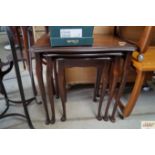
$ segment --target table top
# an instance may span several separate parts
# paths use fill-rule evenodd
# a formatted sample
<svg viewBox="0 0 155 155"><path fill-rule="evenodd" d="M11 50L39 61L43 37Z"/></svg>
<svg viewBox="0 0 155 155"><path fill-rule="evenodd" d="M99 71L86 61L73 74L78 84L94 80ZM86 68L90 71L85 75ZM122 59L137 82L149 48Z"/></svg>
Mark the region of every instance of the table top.
<svg viewBox="0 0 155 155"><path fill-rule="evenodd" d="M96 34L94 36L94 42L92 46L86 46L68 47L51 47L50 42L50 38L49 34L44 34L30 49L32 52L37 53L44 53L61 54L68 53L66 54L73 53L93 53L118 52L131 52L136 50L137 49L136 45L135 45L125 42L119 38L115 36L110 35Z"/></svg>

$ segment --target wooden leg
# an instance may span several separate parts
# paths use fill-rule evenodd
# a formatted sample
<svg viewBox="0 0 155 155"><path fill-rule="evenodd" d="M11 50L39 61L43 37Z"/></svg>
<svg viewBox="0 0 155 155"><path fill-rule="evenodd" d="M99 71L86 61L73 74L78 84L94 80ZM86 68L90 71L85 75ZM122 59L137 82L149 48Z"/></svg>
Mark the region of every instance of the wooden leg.
<svg viewBox="0 0 155 155"><path fill-rule="evenodd" d="M19 46L19 48L22 60L24 69L26 69L26 67L24 59L23 50L22 43L19 30L20 27L18 26L16 26L16 30L17 38Z"/></svg>
<svg viewBox="0 0 155 155"><path fill-rule="evenodd" d="M103 117L104 122L105 121L108 121L108 114L111 102L113 98L116 88L119 77L118 69L119 65L118 67L119 63L119 59L117 58L115 58L114 63L112 65L111 69L111 73L110 77L112 77L112 81L109 81L110 88L109 89L109 94L108 101L106 106L105 113Z"/></svg>
<svg viewBox="0 0 155 155"><path fill-rule="evenodd" d="M99 95L99 89L101 81L102 73L103 68L102 67L98 67L97 70L96 81L94 91L93 101L96 102L97 101L96 97Z"/></svg>
<svg viewBox="0 0 155 155"><path fill-rule="evenodd" d="M52 114L51 123L54 124L55 122L55 110L54 103L53 88L53 80L52 76L53 78L52 72L53 74L52 70L53 72L53 65L52 58L48 57L47 60L47 70L46 74L47 84L47 89L50 103L51 107Z"/></svg>
<svg viewBox="0 0 155 155"><path fill-rule="evenodd" d="M115 115L117 108L119 104L120 99L122 95L123 91L124 90L127 78L129 69L130 66L131 68L130 64L131 66L131 55L129 52L126 57L123 70L123 74L121 82L120 87L117 94L114 106L112 113L113 114L109 117L111 121L111 122L115 122Z"/></svg>
<svg viewBox="0 0 155 155"><path fill-rule="evenodd" d="M105 62L103 70L102 86L100 99L99 104L97 118L98 120L102 120L101 111L102 105L104 98L106 90L108 83L108 79L109 75L108 77L109 68L109 64L110 66L109 62Z"/></svg>
<svg viewBox="0 0 155 155"><path fill-rule="evenodd" d="M24 59L26 60L26 64L28 69L30 68L30 62L29 57L30 59L28 48L28 41L27 28L25 27L21 27L22 36L23 40L23 44L24 48L23 51Z"/></svg>
<svg viewBox="0 0 155 155"><path fill-rule="evenodd" d="M28 64L29 64L28 67L29 72L31 80L33 91L34 96L37 96L37 91L34 79L33 71L32 67L33 69L32 62L32 52L26 48L25 50L28 50L25 52L30 53L28 55L29 57L27 61L29 61ZM29 34L27 30L26 32L26 34L25 38L26 36L25 40L27 37L28 43L28 47L32 46L31 45L30 41L31 39ZM37 101L36 101L37 103L39 102Z"/></svg>
<svg viewBox="0 0 155 155"><path fill-rule="evenodd" d="M54 62L54 71L53 69L54 73L55 83L55 88L54 86L55 90L56 98L59 98L59 92L58 79L57 71L56 60Z"/></svg>
<svg viewBox="0 0 155 155"><path fill-rule="evenodd" d="M123 114L124 117L128 117L131 113L135 105L141 90L144 80L145 76L145 72L137 71L137 75L136 80L134 86L134 87L130 96L127 104L124 109Z"/></svg>
<svg viewBox="0 0 155 155"><path fill-rule="evenodd" d="M59 88L59 92L61 99L62 104L63 112L61 119L61 121L65 121L66 119L66 100L65 85L65 77L64 64L63 63L59 63L58 66L58 78Z"/></svg>
<svg viewBox="0 0 155 155"><path fill-rule="evenodd" d="M42 100L43 102L44 108L45 110L46 124L49 124L50 122L49 114L48 111L47 102L45 89L43 80L42 69L43 69L42 66L42 62L41 55L40 54L36 54L36 74L37 78L40 91Z"/></svg>

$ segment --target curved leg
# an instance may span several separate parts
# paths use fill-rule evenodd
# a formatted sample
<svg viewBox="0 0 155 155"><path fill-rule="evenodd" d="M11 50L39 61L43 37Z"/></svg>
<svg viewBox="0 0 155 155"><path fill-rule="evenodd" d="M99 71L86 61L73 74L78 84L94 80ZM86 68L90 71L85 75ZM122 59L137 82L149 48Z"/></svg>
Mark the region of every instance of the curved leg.
<svg viewBox="0 0 155 155"><path fill-rule="evenodd" d="M32 61L31 59L30 62L31 60L30 65L29 72L31 80L32 87L33 91L33 95L36 99L36 103L39 104L41 104L41 102L38 102L36 97L38 93L36 88L36 84L35 84L33 72L32 67L32 63L31 65Z"/></svg>
<svg viewBox="0 0 155 155"><path fill-rule="evenodd" d="M66 100L65 85L65 77L64 64L59 62L58 66L59 68L58 69L58 73L59 87L59 92L61 99L62 103L63 113L61 119L61 121L65 121L66 119Z"/></svg>
<svg viewBox="0 0 155 155"><path fill-rule="evenodd" d="M9 108L9 101L7 93L3 82L3 78L6 74L10 72L13 67L13 61L11 61L7 63L3 63L0 58L0 93L5 96L4 97L6 104L6 109L0 114L0 118L1 117L6 113ZM4 66L9 64L9 67L4 71L5 70L2 71L3 64Z"/></svg>
<svg viewBox="0 0 155 155"><path fill-rule="evenodd" d="M55 88L54 86L55 90L56 98L59 98L59 94L58 81L57 68L56 63L56 59L54 62L54 70L53 68L54 73L55 83Z"/></svg>
<svg viewBox="0 0 155 155"><path fill-rule="evenodd" d="M47 89L50 103L51 107L52 114L51 123L54 124L55 122L55 110L54 105L53 90L53 78L50 77L52 77L53 65L52 58L48 57L50 58L47 58L47 70L46 74L47 84Z"/></svg>
<svg viewBox="0 0 155 155"><path fill-rule="evenodd" d="M0 118L8 111L9 107L9 102L6 90L5 89L2 79L0 77L0 94L1 92L4 96L6 104L6 109L0 114Z"/></svg>
<svg viewBox="0 0 155 155"><path fill-rule="evenodd" d="M108 77L109 66L109 62L106 62L104 65L103 72L103 76L102 80L103 78L102 82L104 82L102 84L101 95L99 103L98 111L97 118L98 120L102 120L101 111L102 105L104 98L106 90L108 83L108 79L109 75Z"/></svg>
<svg viewBox="0 0 155 155"><path fill-rule="evenodd" d="M98 111L97 118L98 120L102 120L101 111L102 105L104 98L107 86L108 83L107 80L103 80L103 84L104 83L102 86L101 95L99 103ZM106 78L105 77L105 79L106 79Z"/></svg>
<svg viewBox="0 0 155 155"><path fill-rule="evenodd" d="M144 81L145 75L145 73L140 71L137 71L137 75L133 90L132 91L131 96L130 94L129 100L127 104L124 109L123 114L124 117L128 117L132 111L135 105L139 95Z"/></svg>
<svg viewBox="0 0 155 155"><path fill-rule="evenodd" d="M44 105L45 113L46 120L46 124L49 124L50 122L49 114L48 111L47 102L45 89L43 80L42 69L43 69L42 66L42 60L40 54L36 54L36 73L39 87L41 95L42 100Z"/></svg>
<svg viewBox="0 0 155 155"><path fill-rule="evenodd" d="M125 59L124 68L123 69L123 73L121 81L120 87L116 96L114 107L112 113L113 114L109 117L112 122L115 122L115 114L117 110L117 108L119 104L120 99L122 95L123 91L125 87L126 82L128 73L128 68L130 67L131 63L131 53L128 53Z"/></svg>
<svg viewBox="0 0 155 155"><path fill-rule="evenodd" d="M115 91L118 79L117 77L114 77L112 82L111 91L110 90L108 101L106 106L105 113L103 117L104 122L105 121L108 121L108 114L111 102Z"/></svg>
<svg viewBox="0 0 155 155"><path fill-rule="evenodd" d="M119 63L119 59L117 58L115 58L114 63L113 61L110 73L110 77L108 77L112 80L109 81L109 86L110 84L109 89L109 94L108 101L106 106L105 113L103 117L104 122L105 121L108 121L108 114L111 102L113 98L117 84L119 77L118 69L119 65L118 67Z"/></svg>
<svg viewBox="0 0 155 155"><path fill-rule="evenodd" d="M99 95L99 89L101 81L102 73L103 68L102 67L98 67L97 70L96 81L94 91L93 101L96 102L97 101L96 97Z"/></svg>

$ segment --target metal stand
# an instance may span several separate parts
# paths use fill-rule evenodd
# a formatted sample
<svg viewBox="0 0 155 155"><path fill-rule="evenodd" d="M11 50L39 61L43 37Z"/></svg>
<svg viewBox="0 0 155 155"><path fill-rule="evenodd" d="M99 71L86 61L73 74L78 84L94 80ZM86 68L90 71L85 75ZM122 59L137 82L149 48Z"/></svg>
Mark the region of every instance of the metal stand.
<svg viewBox="0 0 155 155"><path fill-rule="evenodd" d="M11 116L19 116L25 118L26 118L28 125L32 130L34 128L29 114L28 109L27 107L29 103L31 103L34 99L35 101L36 97L31 98L26 100L25 97L23 86L21 78L21 76L18 64L18 60L15 47L14 44L13 35L10 29L10 27L6 27L7 32L10 43L11 49L12 50L13 62L10 62L10 68L5 71L1 71L0 88L0 92L4 95L6 103L6 107L4 111L0 114L0 119ZM15 101L9 100L7 95L2 79L3 81L3 76L11 70L13 66L13 64L14 64L17 80L18 85L21 99L20 101ZM20 102L23 106L24 112L24 116L23 114L13 113L7 114L7 112L9 108L10 105L9 102L15 103L19 104Z"/></svg>

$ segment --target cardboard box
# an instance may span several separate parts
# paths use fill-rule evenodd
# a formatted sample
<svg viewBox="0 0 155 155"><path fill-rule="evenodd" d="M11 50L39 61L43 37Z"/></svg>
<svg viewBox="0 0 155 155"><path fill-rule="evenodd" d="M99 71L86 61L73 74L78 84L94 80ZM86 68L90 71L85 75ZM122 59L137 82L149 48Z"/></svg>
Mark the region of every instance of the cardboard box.
<svg viewBox="0 0 155 155"><path fill-rule="evenodd" d="M93 31L94 27L92 26L50 26L49 28L50 32L50 36L51 44L52 47L59 46L91 46L93 43Z"/></svg>

